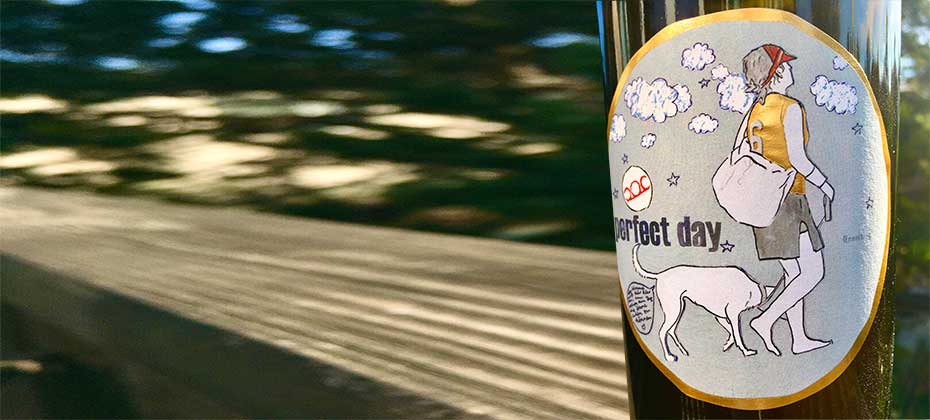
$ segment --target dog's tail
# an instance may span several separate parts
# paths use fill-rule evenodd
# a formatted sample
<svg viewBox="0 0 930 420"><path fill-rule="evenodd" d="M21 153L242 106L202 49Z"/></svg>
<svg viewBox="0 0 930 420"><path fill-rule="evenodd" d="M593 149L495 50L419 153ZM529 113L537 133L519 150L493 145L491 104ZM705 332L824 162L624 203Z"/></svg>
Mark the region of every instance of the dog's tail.
<svg viewBox="0 0 930 420"><path fill-rule="evenodd" d="M657 274L645 270L641 265L638 258L638 250L641 245L637 244L633 247L632 254L632 260L633 266L636 272L642 277L648 279L657 280Z"/></svg>
<svg viewBox="0 0 930 420"><path fill-rule="evenodd" d="M771 304L784 290L786 285L784 274L778 281L775 286L766 286L756 282L760 292L761 297L761 301L756 307L765 311Z"/></svg>

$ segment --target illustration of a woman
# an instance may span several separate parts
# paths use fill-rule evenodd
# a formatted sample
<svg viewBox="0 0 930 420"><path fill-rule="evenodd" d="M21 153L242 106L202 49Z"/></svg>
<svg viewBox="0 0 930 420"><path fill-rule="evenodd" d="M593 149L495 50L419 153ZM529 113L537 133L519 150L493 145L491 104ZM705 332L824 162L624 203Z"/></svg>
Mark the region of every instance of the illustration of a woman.
<svg viewBox="0 0 930 420"><path fill-rule="evenodd" d="M779 208L771 225L763 228L753 227L755 243L760 260L778 259L785 273L785 289L766 310L750 322L750 326L761 336L767 349L777 355L781 355L772 340L772 326L786 312L792 336L792 351L797 354L827 346L833 342L813 339L806 334L804 323L804 299L824 278L824 265L821 251L824 245L805 195L807 182L816 186L832 201L835 192L824 175L807 156L806 145L809 140L805 109L799 101L787 95L787 91L794 83L790 61L796 59L778 46L769 44L761 46L749 52L743 59L743 69L747 79L748 90L756 94L757 100L746 115L737 135L737 142L748 140L752 151L761 154L770 161L786 169L794 168L797 172L789 192Z"/></svg>

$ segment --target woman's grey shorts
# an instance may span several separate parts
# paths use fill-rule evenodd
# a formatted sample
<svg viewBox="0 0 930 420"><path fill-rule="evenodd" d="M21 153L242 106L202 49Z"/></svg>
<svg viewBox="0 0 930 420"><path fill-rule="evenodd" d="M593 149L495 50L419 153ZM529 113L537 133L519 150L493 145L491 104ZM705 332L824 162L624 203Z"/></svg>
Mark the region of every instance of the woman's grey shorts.
<svg viewBox="0 0 930 420"><path fill-rule="evenodd" d="M777 212L772 224L763 228L753 228L757 252L760 259L791 259L800 257L800 246L799 235L807 230L814 251L820 251L823 247L822 238L816 224L813 219L807 198L804 194L789 193L784 200Z"/></svg>

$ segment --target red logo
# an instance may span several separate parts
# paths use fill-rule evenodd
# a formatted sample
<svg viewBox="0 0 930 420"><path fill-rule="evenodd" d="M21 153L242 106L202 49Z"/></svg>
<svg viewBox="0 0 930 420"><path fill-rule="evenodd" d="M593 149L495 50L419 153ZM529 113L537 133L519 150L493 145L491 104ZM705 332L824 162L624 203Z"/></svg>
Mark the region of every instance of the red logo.
<svg viewBox="0 0 930 420"><path fill-rule="evenodd" d="M638 180L632 181L629 185L625 187L623 191L625 200L628 202L635 199L647 191L651 189L651 183L648 178L644 173Z"/></svg>

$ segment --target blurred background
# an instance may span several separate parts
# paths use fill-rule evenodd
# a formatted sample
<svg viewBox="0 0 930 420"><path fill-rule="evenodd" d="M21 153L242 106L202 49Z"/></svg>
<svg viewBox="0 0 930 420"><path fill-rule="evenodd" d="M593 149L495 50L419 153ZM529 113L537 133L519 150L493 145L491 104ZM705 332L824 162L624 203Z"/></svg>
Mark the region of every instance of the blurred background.
<svg viewBox="0 0 930 420"><path fill-rule="evenodd" d="M240 207L294 216L613 251L600 58L593 2L519 3L454 0L435 2L212 2L208 0L145 2L50 0L0 2L0 112L2 185L90 191L116 197L141 196L208 206ZM930 0L903 0L903 26L895 288L899 297L895 357L894 412L897 417L928 417L928 301L930 136Z"/></svg>

